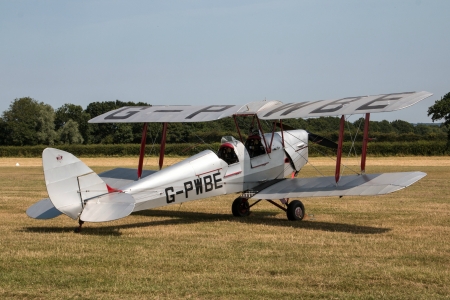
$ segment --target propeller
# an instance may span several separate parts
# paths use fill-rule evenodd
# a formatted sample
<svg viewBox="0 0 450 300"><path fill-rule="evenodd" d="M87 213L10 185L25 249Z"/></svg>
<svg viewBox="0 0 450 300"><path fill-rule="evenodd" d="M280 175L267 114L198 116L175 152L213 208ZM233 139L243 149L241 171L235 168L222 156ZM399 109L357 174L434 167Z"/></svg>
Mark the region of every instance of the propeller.
<svg viewBox="0 0 450 300"><path fill-rule="evenodd" d="M326 138L310 132L308 132L308 139L309 141L329 148L336 149L338 148L338 144ZM282 126L283 130L294 130L296 129L288 125L283 124ZM277 127L281 128L281 124L278 122L274 122Z"/></svg>
<svg viewBox="0 0 450 300"><path fill-rule="evenodd" d="M312 142L329 148L336 149L338 148L338 144L330 140L320 136L313 133L308 132L308 140Z"/></svg>

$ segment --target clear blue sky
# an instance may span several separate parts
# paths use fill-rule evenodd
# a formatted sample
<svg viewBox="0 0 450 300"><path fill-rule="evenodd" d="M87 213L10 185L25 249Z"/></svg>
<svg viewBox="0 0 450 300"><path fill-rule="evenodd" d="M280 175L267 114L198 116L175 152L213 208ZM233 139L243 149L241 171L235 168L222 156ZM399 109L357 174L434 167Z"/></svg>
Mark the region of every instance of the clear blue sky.
<svg viewBox="0 0 450 300"><path fill-rule="evenodd" d="M40 1L0 0L0 112L6 110L13 99L28 96L51 105L56 109L65 103L73 103L86 107L90 102L115 100L145 102L156 105L167 104L199 105L204 104L240 104L263 99L296 102L385 93L425 90L434 93L432 97L403 111L372 115L373 120L391 120L400 119L412 122L431 122L426 113L429 106L450 91L450 1L398 1L394 0L384 1L190 1Z"/></svg>

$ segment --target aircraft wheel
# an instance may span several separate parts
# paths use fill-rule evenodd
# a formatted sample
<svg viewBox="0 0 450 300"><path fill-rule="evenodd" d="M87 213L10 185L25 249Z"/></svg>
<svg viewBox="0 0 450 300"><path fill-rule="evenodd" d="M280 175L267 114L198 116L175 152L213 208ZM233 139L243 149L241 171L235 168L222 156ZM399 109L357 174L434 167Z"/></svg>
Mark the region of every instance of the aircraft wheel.
<svg viewBox="0 0 450 300"><path fill-rule="evenodd" d="M301 220L302 220L305 214L305 208L302 202L298 200L292 200L288 205L286 213L287 214L287 218L292 221Z"/></svg>
<svg viewBox="0 0 450 300"><path fill-rule="evenodd" d="M232 212L233 216L238 217L245 217L249 215L250 213L250 209L248 200L244 198L239 197L235 199L232 205Z"/></svg>

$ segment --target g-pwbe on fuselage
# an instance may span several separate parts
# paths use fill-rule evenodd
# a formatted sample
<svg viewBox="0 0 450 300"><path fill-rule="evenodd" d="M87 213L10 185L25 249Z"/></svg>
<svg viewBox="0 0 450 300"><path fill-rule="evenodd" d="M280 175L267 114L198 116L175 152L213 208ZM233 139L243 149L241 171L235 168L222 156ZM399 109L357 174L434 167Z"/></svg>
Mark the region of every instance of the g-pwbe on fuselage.
<svg viewBox="0 0 450 300"><path fill-rule="evenodd" d="M234 216L248 216L251 206L262 200L266 200L285 211L289 220L301 220L306 212L300 200L288 200L297 197L364 195L379 195L399 190L417 181L427 174L420 172L365 174L365 163L370 113L396 110L410 106L432 94L425 92L402 93L287 104L276 101L259 101L240 106L231 105L124 107L107 113L90 120L91 123L129 122L144 122L140 157L137 170L118 168L98 175L72 154L56 149L48 148L43 151L43 167L49 198L40 201L27 210L28 216L39 219L47 219L63 214L79 220L80 226L85 222L103 222L122 218L136 211L226 194L240 194L233 203L232 210ZM239 140L232 137L224 137L217 153L206 150L162 170L167 124L174 122L202 122L215 120L226 117L234 118L239 136ZM340 172L345 114L366 113L360 174L342 177ZM308 160L308 144L310 140L336 149L337 155L335 177L294 178ZM304 117L330 116L341 115L339 140L337 144L303 130L290 129L282 124L283 119ZM142 170L148 121L163 123L160 159L160 171ZM237 120L242 117L252 117L252 130L248 138L243 139ZM273 120L273 129L271 133L264 133L259 120ZM256 199L255 203L250 205L249 199Z"/></svg>

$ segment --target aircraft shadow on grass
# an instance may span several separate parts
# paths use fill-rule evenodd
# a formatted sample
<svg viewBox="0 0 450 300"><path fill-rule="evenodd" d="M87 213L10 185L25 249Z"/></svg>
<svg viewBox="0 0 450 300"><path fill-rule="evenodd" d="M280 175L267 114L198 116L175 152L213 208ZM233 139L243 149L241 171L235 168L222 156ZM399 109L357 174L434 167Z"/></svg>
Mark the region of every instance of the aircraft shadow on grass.
<svg viewBox="0 0 450 300"><path fill-rule="evenodd" d="M278 213L265 211L253 212L249 217L243 218L238 218L234 217L229 214L214 214L198 212L179 211L167 210L149 210L132 213L132 215L154 217L170 217L170 219L158 220L129 224L95 227L83 227L82 234L89 235L121 236L120 229L136 228L157 226L190 224L223 221L229 221L242 223L251 225L253 224L257 225L262 224L271 226L275 226L324 231L333 232L340 232L356 234L382 234L392 230L389 228L385 228L355 225L351 224L314 221L291 222L281 219L270 218ZM73 231L74 227L47 226L45 227L25 227L22 231L41 233L60 233Z"/></svg>

